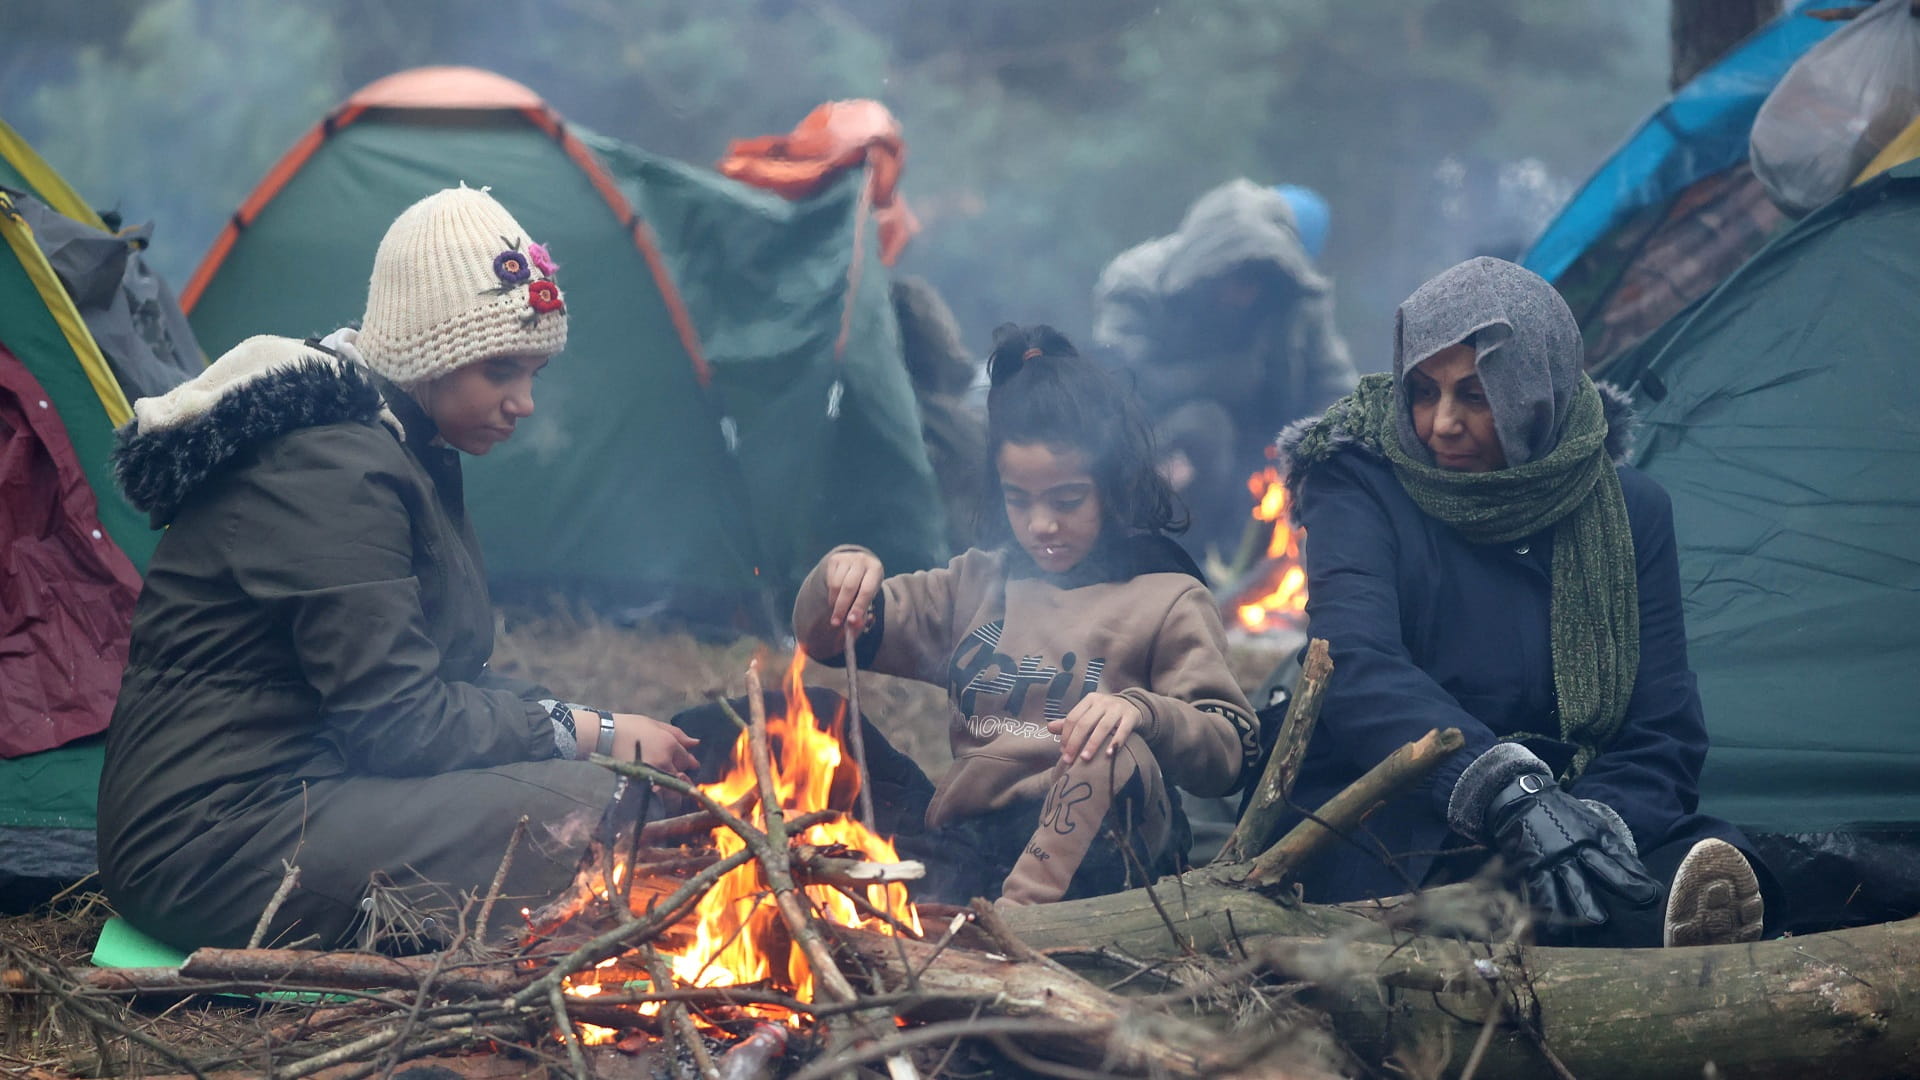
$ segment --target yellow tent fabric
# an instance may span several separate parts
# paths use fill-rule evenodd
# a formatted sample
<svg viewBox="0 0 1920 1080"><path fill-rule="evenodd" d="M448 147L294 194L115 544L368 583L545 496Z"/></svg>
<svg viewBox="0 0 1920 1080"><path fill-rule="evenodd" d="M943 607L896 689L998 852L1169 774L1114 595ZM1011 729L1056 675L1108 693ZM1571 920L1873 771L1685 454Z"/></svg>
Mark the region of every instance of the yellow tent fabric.
<svg viewBox="0 0 1920 1080"><path fill-rule="evenodd" d="M1917 117L1873 158L1853 182L1857 185L1897 165L1920 157L1920 116Z"/></svg>
<svg viewBox="0 0 1920 1080"><path fill-rule="evenodd" d="M130 405L69 295L34 238L31 228L14 212L11 198L0 192L0 233L15 256L69 345L114 427L124 424L131 415Z"/></svg>
<svg viewBox="0 0 1920 1080"><path fill-rule="evenodd" d="M27 142L4 121L0 119L0 159L22 178L32 193L58 212L74 220L104 231L109 231L100 217L59 174L38 155Z"/></svg>

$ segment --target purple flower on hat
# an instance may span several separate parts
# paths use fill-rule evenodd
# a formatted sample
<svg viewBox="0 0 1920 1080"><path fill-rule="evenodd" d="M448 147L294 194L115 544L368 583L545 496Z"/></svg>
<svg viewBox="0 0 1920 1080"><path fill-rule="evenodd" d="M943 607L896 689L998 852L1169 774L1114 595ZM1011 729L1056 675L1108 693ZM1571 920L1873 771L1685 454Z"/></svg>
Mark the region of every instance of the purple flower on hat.
<svg viewBox="0 0 1920 1080"><path fill-rule="evenodd" d="M531 264L547 277L554 276L558 268L544 245L539 243L529 243L526 248L526 255Z"/></svg>
<svg viewBox="0 0 1920 1080"><path fill-rule="evenodd" d="M493 262L493 271L506 287L511 287L525 282L531 277L528 256L517 250L508 250L497 255Z"/></svg>

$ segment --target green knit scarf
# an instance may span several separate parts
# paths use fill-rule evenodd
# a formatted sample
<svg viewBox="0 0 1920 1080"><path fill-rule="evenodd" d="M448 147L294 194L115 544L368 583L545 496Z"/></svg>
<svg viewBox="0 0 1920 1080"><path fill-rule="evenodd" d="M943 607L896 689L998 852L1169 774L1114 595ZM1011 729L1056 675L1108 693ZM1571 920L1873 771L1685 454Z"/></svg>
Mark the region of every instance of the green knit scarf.
<svg viewBox="0 0 1920 1080"><path fill-rule="evenodd" d="M1636 557L1621 484L1606 445L1608 424L1600 393L1583 374L1559 446L1540 460L1484 473L1451 472L1415 460L1401 448L1395 428L1396 397L1389 374L1365 376L1354 393L1336 403L1292 447L1293 476L1354 441L1388 460L1407 493L1425 513L1457 529L1471 544L1508 543L1553 527L1550 630L1553 673L1560 723L1559 738L1576 745L1577 754L1562 779L1571 781L1620 730L1635 682L1640 652ZM1517 733L1508 739L1530 738L1534 733Z"/></svg>

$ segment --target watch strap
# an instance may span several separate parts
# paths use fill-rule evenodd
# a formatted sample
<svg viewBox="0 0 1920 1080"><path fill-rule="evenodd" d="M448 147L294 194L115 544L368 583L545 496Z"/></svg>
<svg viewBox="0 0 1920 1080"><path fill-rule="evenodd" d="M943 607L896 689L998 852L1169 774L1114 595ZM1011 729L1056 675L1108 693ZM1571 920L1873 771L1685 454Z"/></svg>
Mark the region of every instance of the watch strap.
<svg viewBox="0 0 1920 1080"><path fill-rule="evenodd" d="M611 756L614 747L615 725L614 716L610 711L594 709L600 718L600 727L595 749L598 754L604 756Z"/></svg>

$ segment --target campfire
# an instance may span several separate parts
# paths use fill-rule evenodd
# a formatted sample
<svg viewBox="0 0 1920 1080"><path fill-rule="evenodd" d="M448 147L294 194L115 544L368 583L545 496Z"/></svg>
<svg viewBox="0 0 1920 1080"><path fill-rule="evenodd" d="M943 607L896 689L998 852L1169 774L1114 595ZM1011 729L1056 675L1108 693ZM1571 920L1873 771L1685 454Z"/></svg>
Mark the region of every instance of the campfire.
<svg viewBox="0 0 1920 1080"><path fill-rule="evenodd" d="M1248 524L1250 543L1243 546L1242 566L1257 558L1243 574L1222 605L1232 625L1254 635L1299 629L1304 622L1307 598L1306 575L1301 556L1301 531L1291 526L1289 496L1275 464L1271 462L1248 478L1248 488L1257 501ZM1265 533L1265 550L1250 549Z"/></svg>
<svg viewBox="0 0 1920 1080"><path fill-rule="evenodd" d="M859 767L843 751L847 710L843 702L825 724L817 717L801 684L805 655L797 653L785 679L786 712L743 724L725 776L686 792L705 810L648 825L624 851L589 856L571 897L541 913L526 913L537 938L575 922L657 917L703 873L720 875L696 894L686 914L667 925L646 946L617 952L560 984L569 1000L596 1005L621 997L700 988L743 988L809 1003L815 1001L820 974L799 929L814 920L840 927L920 937L920 924L903 882L919 876L919 864L900 862L891 843L851 815L862 780ZM806 1020L797 1010L772 1001L746 1001L687 1015L707 1035L727 1041L757 1021L802 1028ZM581 1042L589 1045L620 1042L623 1028L606 1024L610 1009L584 1007L600 1022L575 1021ZM751 851L746 836L756 833L771 841L782 838L792 884L783 898L780 866L769 865L768 850ZM614 1007L631 1009L635 1027L651 1028L664 1003L653 1000ZM716 811L720 807L750 827L745 836ZM766 812L770 802L780 810L775 821Z"/></svg>

